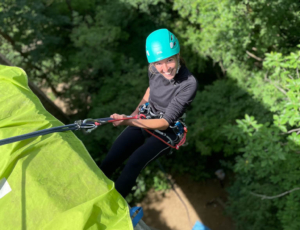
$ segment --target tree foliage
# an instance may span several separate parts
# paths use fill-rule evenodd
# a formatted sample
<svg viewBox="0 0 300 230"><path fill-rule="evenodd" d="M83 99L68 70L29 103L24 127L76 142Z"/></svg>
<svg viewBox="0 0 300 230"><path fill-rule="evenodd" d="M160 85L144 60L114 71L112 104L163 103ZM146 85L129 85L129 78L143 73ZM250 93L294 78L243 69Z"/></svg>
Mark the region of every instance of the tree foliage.
<svg viewBox="0 0 300 230"><path fill-rule="evenodd" d="M297 150L299 146L298 136L299 118L299 109L298 72L300 55L298 46L300 35L295 26L299 20L299 3L295 1L213 1L206 1L175 1L174 6L182 17L188 19L190 23L185 30L186 43L191 45L196 52L212 57L214 61L219 63L226 76L224 80L216 80L213 85L209 86L196 97L198 107L193 109L192 113L200 114L199 119L194 121L199 124L193 128L193 139L196 149L206 154L218 152L234 157L234 161L224 160L223 164L235 171L235 179L230 191L230 205L228 209L237 223L237 229L299 229L299 222L292 218L299 215L299 192L295 191L285 196L262 200L257 194L262 194L271 197L299 187L299 154Z"/></svg>
<svg viewBox="0 0 300 230"><path fill-rule="evenodd" d="M171 156L162 159L164 165L172 172L187 173L197 180L209 177L221 164L234 172L235 177L229 191L229 201L228 211L236 222L238 229L299 229L300 222L296 219L300 214L299 202L300 191L292 189L299 187L300 161L299 157L300 133L299 105L300 95L299 56L300 32L297 27L300 19L300 3L295 0L254 1L242 0L176 0L172 1L160 0L151 1L141 0L72 0L49 0L45 1L31 0L5 0L0 3L0 52L17 65L23 67L37 84L49 87L53 90L54 96L66 101L69 109L73 111L73 119L91 117L106 117L113 113L130 114L140 101L148 85L147 66L144 50L146 36L155 29L165 27L177 34L181 45L181 55L200 84L199 91L188 113L187 123L189 128L188 139L189 145ZM90 136L79 135L87 147L95 161L99 163L123 128L101 127ZM157 173L157 166L151 165L140 176L132 198L139 197L151 186L161 189L167 188L166 183L161 173ZM276 196L291 191L281 196Z"/></svg>

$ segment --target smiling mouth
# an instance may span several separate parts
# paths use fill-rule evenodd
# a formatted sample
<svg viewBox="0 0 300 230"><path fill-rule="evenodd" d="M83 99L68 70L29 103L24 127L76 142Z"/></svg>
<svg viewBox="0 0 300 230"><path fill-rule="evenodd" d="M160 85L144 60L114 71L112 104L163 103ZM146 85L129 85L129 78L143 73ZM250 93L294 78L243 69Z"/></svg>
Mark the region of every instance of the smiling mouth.
<svg viewBox="0 0 300 230"><path fill-rule="evenodd" d="M172 73L172 71L168 72L163 72L163 74L167 75L171 75Z"/></svg>

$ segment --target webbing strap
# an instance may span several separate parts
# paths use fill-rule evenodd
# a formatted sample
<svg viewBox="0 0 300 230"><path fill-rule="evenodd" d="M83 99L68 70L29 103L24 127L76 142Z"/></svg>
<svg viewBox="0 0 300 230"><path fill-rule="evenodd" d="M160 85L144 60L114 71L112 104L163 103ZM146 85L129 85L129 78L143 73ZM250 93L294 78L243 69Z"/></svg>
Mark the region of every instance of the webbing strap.
<svg viewBox="0 0 300 230"><path fill-rule="evenodd" d="M89 133L100 125L102 124L114 122L115 121L133 119L139 119L138 115L133 117L131 116L126 117L128 118L118 119L109 118L89 119L76 121L74 124L70 124L62 126L46 129L33 132L26 134L21 135L0 140L0 146L2 145L9 144L11 143L20 141L34 137L45 135L57 132L72 131L78 130L81 129L85 131L83 132Z"/></svg>
<svg viewBox="0 0 300 230"><path fill-rule="evenodd" d="M142 207L132 207L130 210L130 216L132 219L132 223L134 227L136 226L143 216L144 214L143 215L143 211ZM137 213L134 217L133 215L137 212Z"/></svg>
<svg viewBox="0 0 300 230"><path fill-rule="evenodd" d="M26 134L8 138L0 140L0 146L3 145L19 141L42 135L44 135L57 132L62 132L71 130L75 130L79 129L77 124L71 124L63 126L62 126L46 129L33 132Z"/></svg>

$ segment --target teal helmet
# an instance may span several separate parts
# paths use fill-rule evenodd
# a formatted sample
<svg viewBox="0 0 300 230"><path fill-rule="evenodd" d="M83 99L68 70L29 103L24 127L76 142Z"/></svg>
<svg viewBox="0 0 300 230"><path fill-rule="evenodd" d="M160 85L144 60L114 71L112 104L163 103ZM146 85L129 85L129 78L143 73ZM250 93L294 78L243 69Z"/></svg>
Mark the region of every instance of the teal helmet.
<svg viewBox="0 0 300 230"><path fill-rule="evenodd" d="M180 52L180 47L179 42L175 35L168 30L166 29L160 29L153 32L147 37L146 42L146 55L149 63L151 63L159 61L177 54Z"/></svg>

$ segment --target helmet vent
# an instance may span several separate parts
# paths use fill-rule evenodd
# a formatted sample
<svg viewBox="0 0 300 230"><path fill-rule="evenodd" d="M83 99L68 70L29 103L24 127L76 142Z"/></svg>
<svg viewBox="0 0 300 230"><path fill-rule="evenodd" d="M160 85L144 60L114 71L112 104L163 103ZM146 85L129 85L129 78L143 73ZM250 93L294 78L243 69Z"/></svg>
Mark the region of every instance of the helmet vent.
<svg viewBox="0 0 300 230"><path fill-rule="evenodd" d="M171 35L171 42L173 39L173 35Z"/></svg>
<svg viewBox="0 0 300 230"><path fill-rule="evenodd" d="M174 47L174 43L172 42L170 42L170 48L172 49Z"/></svg>

